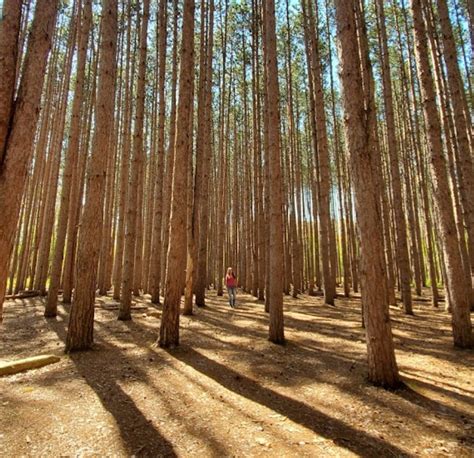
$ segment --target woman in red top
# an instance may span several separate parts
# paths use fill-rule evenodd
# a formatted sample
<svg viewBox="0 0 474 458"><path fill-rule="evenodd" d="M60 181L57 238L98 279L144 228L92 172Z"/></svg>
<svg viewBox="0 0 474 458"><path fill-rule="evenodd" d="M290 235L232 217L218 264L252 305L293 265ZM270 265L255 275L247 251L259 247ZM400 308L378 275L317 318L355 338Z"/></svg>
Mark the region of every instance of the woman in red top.
<svg viewBox="0 0 474 458"><path fill-rule="evenodd" d="M226 285L229 297L229 305L233 308L235 308L236 293L237 283L237 279L235 274L233 271L232 267L227 268L227 273L225 279L225 285Z"/></svg>

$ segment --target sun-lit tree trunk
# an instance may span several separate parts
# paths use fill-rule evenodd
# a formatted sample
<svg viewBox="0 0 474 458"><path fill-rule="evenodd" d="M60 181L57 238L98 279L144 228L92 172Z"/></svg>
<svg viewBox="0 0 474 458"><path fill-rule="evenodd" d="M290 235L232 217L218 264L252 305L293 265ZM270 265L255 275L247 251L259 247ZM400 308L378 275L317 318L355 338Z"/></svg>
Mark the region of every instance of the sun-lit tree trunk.
<svg viewBox="0 0 474 458"><path fill-rule="evenodd" d="M468 245L465 241L469 242L469 231L465 229L469 227L468 218L468 213L464 211L461 202L466 196L464 181L462 179L462 173L457 172L460 162L459 158L460 154L460 143L456 141L456 136L453 115L449 101L449 92L447 80L442 61L442 56L439 35L435 26L435 20L432 5L425 5L426 29L430 44L436 92L439 97L440 104L438 108L440 120L445 133L444 137L446 154L451 190L454 203L454 213L458 236L460 243L460 250L465 274L467 282L471 283L471 265L469 257ZM471 289L471 307L474 305L472 293ZM466 241L466 231L468 236Z"/></svg>
<svg viewBox="0 0 474 458"><path fill-rule="evenodd" d="M278 72L276 45L275 14L275 5L273 0L265 2L264 11L265 32L263 37L264 41L264 52L266 71L266 99L267 109L266 117L268 132L268 147L267 158L269 162L268 190L269 194L269 226L268 230L270 239L268 255L269 259L269 278L268 291L270 319L269 340L278 344L284 343L283 290L283 237L282 204L282 178L281 171L279 95Z"/></svg>
<svg viewBox="0 0 474 458"><path fill-rule="evenodd" d="M0 22L0 123L0 166L2 165L5 152L5 148L13 106L17 73L17 64L20 27L21 23L22 2L15 0L6 0L3 2L2 19Z"/></svg>
<svg viewBox="0 0 474 458"><path fill-rule="evenodd" d="M144 0L140 29L139 57L136 102L136 109L133 140L133 150L126 216L125 244L121 294L118 319L125 321L131 319L131 304L135 265L135 255L137 232L137 209L139 206L138 190L139 186L139 177L143 164L143 134L145 99L146 69L147 47L147 40L150 0Z"/></svg>
<svg viewBox="0 0 474 458"><path fill-rule="evenodd" d="M57 303L61 274L62 263L67 230L73 171L78 166L78 154L81 131L81 110L84 103L84 93L85 71L87 52L88 39L91 26L92 14L91 0L85 0L80 10L80 25L78 43L78 52L75 89L71 115L71 123L68 142L68 148L66 152L64 171L62 181L60 205L53 261L51 271L47 302L45 313L45 317L54 317L57 313Z"/></svg>
<svg viewBox="0 0 474 458"><path fill-rule="evenodd" d="M379 33L381 68L382 72L385 115L387 126L387 130L389 159L395 217L396 239L396 249L397 263L399 268L402 297L405 312L411 315L412 311L411 282L411 276L407 243L407 235L405 215L404 213L398 153L398 143L397 143L392 90L392 80L390 68L385 20L384 1L378 0L376 4L377 9Z"/></svg>
<svg viewBox="0 0 474 458"><path fill-rule="evenodd" d="M204 113L205 119L205 123L203 135L203 143L204 155L203 159L205 166L202 171L202 182L201 201L199 205L199 238L198 243L195 291L195 297L196 305L200 307L205 306L205 291L207 284L207 264L209 232L208 230L209 220L209 195L211 188L209 183L210 175L209 167L211 166L212 154L212 75L214 24L214 1L210 0L209 5L209 22L207 34L206 70L205 101L205 108Z"/></svg>
<svg viewBox="0 0 474 458"><path fill-rule="evenodd" d="M29 40L28 48L25 58L24 67L7 134L2 164L0 170L0 213L2 217L0 221L0 322L2 318L2 310L8 276L8 268L16 231L27 173L28 167L31 161L33 144L40 108L41 97L47 60L51 44L56 19L58 0L38 0Z"/></svg>
<svg viewBox="0 0 474 458"><path fill-rule="evenodd" d="M393 265L393 258L391 246L391 242L392 236L390 230L390 224L387 191L384 181L378 123L377 114L377 110L375 102L375 82L371 63L368 36L365 15L365 6L363 0L355 1L356 17L356 26L359 31L358 35L363 86L365 94L367 111L367 133L369 137L368 144L373 150L371 157L374 163L374 178L381 205L383 228L383 235L384 248L386 259L386 288L387 299L389 304L395 304L395 275Z"/></svg>
<svg viewBox="0 0 474 458"><path fill-rule="evenodd" d="M167 20L166 0L160 0L159 9L159 21L158 56L159 58L158 63L159 67L158 74L158 121L156 171L154 216L153 218L152 251L150 263L150 285L151 301L154 303L160 303L160 276L162 263L161 259L162 239L161 241L164 202L163 199L164 183L163 185L164 171L165 137L165 112L166 108L165 91L166 61L166 54L167 34L166 30Z"/></svg>
<svg viewBox="0 0 474 458"><path fill-rule="evenodd" d="M225 132L229 128L226 115L231 110L226 110L227 90L226 82L227 70L227 48L229 0L225 0L223 5L224 11L221 20L224 24L221 36L221 42L222 62L219 115L218 166L218 177L217 175L218 186L216 208L217 213L216 244L216 271L216 292L218 296L223 296L223 283L225 251L224 249L225 239L226 200L225 197L227 190L226 184L227 154L228 139ZM229 75L229 87L230 85L231 75Z"/></svg>
<svg viewBox="0 0 474 458"><path fill-rule="evenodd" d="M259 210L260 206L259 185L259 152L257 140L258 129L256 109L255 76L254 67L255 69L254 58L255 53L254 44L255 39L253 27L254 19L252 15L251 20L251 30L252 34L251 43L251 53L250 57L251 65L251 73L252 77L250 89L251 93L251 100L250 115L246 113L246 116L251 116L252 120L251 130L253 177L252 187L254 206L252 210L252 232L253 237L252 256L253 270L252 289L252 293L255 298L259 299L259 293L260 279L261 275L260 270L261 266L260 259L264 254L260 252L260 245L259 240L261 236L259 229L261 216ZM245 64L244 69L243 78L247 78L247 69ZM243 35L243 40L242 48L246 49L247 44ZM247 83L245 87L247 92Z"/></svg>
<svg viewBox="0 0 474 458"><path fill-rule="evenodd" d="M212 84L213 28L214 3L210 2L208 8L201 8L207 15L202 19L201 40L200 75L197 121L198 130L196 141L196 161L195 190L193 212L193 235L195 246L193 250L194 291L196 295L196 305L201 307L205 305L206 269L208 226L209 171L211 155L210 134L211 124L211 92ZM202 27L207 22L207 28ZM187 285L187 289L193 285Z"/></svg>
<svg viewBox="0 0 474 458"><path fill-rule="evenodd" d="M191 131L189 127L190 112L193 106L192 100L194 80L194 0L184 0L183 15L182 38L180 56L179 89L179 95L177 111L175 150L173 173L169 235L169 242L163 311L160 328L159 345L166 348L175 346L179 344L179 318L181 297L185 281L186 257L186 198L187 174L189 159Z"/></svg>
<svg viewBox="0 0 474 458"><path fill-rule="evenodd" d="M337 99L336 98L333 64L333 42L331 34L330 18L327 13L325 23L328 42L328 55L329 73L331 97L331 110L333 129L333 136L334 150L337 179L337 188L339 204L339 212L340 240L342 264L343 286L345 296L349 298L351 277L348 244L347 242L348 236L347 224L344 212L345 199L346 199L344 186L343 167L345 159L340 130L340 121L337 115L336 110ZM325 0L325 8L329 11L329 0Z"/></svg>
<svg viewBox="0 0 474 458"><path fill-rule="evenodd" d="M469 113L464 112L464 106L466 106L464 86L459 68L457 51L446 0L437 0L443 47L447 73L447 83L451 97L455 128L456 137L459 153L458 164L459 180L461 184L460 189L461 198L464 212L464 219L468 236L468 244L470 259L471 274L474 274L474 171L472 159L472 151L469 142L469 126L470 120Z"/></svg>
<svg viewBox="0 0 474 458"><path fill-rule="evenodd" d="M30 181L30 196L25 215L25 229L23 238L21 242L21 249L19 255L19 264L14 291L17 292L25 288L29 266L30 250L32 243L35 226L35 220L38 208L39 197L42 190L41 181L45 165L46 149L46 142L47 134L51 120L52 106L52 99L54 91L54 83L56 72L56 54L53 53L48 65L47 78L44 99L45 109L41 111L41 115L38 124L38 135L34 155L35 159L35 163Z"/></svg>
<svg viewBox="0 0 474 458"><path fill-rule="evenodd" d="M126 31L125 60L124 97L122 113L121 150L120 170L119 179L120 183L118 201L118 215L113 274L113 298L120 301L123 267L123 258L124 252L126 208L128 191L130 164L131 134L131 99L133 95L133 77L135 65L135 60L131 56L132 39L131 35L132 21L131 3L128 3L126 13Z"/></svg>
<svg viewBox="0 0 474 458"><path fill-rule="evenodd" d="M336 15L340 62L340 74L343 90L346 138L350 154L350 163L356 199L357 220L360 230L362 288L362 296L367 346L369 379L372 383L390 388L399 385L398 369L395 358L386 291L384 248L381 211L375 175L373 155L375 151L366 132L369 127L366 112L366 98L371 96L364 92L361 68L360 53L357 36L363 29L357 28L354 11L357 7L354 0L336 0Z"/></svg>
<svg viewBox="0 0 474 458"><path fill-rule="evenodd" d="M55 215L56 198L58 189L58 183L62 149L66 118L66 112L73 58L75 46L76 24L76 12L74 7L69 27L69 34L67 42L67 49L64 63L65 67L60 85L60 90L58 104L58 108L54 117L49 148L48 161L50 164L50 168L48 176L43 185L45 189L44 199L43 222L40 228L40 242L37 248L38 252L38 257L36 265L35 284L35 289L40 291L41 295L45 295L46 291L46 284L50 258L50 252Z"/></svg>
<svg viewBox="0 0 474 458"><path fill-rule="evenodd" d="M178 0L174 0L173 5L173 37L172 60L172 71L170 92L171 100L170 115L167 156L163 195L162 240L162 259L163 259L161 276L159 280L164 280L166 276L167 264L167 257L169 242L169 223L171 207L172 184L175 152L176 124L176 109L178 72L178 19L179 15ZM154 287L159 291L159 284ZM159 298L156 300L159 302Z"/></svg>
<svg viewBox="0 0 474 458"><path fill-rule="evenodd" d="M117 170L118 166L116 168L118 155L117 140L119 129L120 115L119 117L120 109L121 81L119 77L117 81L116 110L117 115L115 120L115 124L109 133L109 149L107 153L108 157L106 185L104 207L104 220L102 230L100 255L97 279L99 295L106 296L111 284L111 270L113 262L112 238L113 236L113 212L114 208ZM122 34L120 34L119 46L120 47Z"/></svg>
<svg viewBox="0 0 474 458"><path fill-rule="evenodd" d="M326 126L326 118L319 51L319 44L315 30L316 30L314 12L311 5L307 2L308 26L308 33L310 42L311 76L313 81L313 85L315 106L317 149L320 180L318 189L319 209L320 252L322 265L324 299L327 304L334 305L334 301L336 293L335 288L335 266L331 266L330 257L330 233L332 225L330 215L330 172L329 151Z"/></svg>
<svg viewBox="0 0 474 458"><path fill-rule="evenodd" d="M76 263L76 271L74 299L70 314L69 323L66 339L66 352L90 349L93 343L94 307L98 264L100 252L105 184L106 178L110 133L113 128L115 92L117 30L117 3L113 0L102 0L101 36L98 84L94 133L91 156L88 163L87 176L87 186L83 212L80 222Z"/></svg>
<svg viewBox="0 0 474 458"><path fill-rule="evenodd" d="M35 284L35 289L39 291L41 295L46 295L46 284L50 261L50 255L55 216L56 199L58 190L59 173L62 151L62 146L65 128L67 103L68 99L73 59L76 41L77 18L76 3L73 6L72 14L69 25L69 29L66 52L64 59L64 69L61 79L58 106L53 123L49 147L48 162L50 162L50 168L48 176L43 185L45 189L44 200L43 219L43 223L40 228L40 241L37 248L38 256L36 265Z"/></svg>
<svg viewBox="0 0 474 458"><path fill-rule="evenodd" d="M86 166L93 122L93 114L96 95L96 78L98 67L98 52L92 52L91 63L87 79L90 83L88 94L81 121L84 126L81 136L78 161L78 166L74 169L72 179L66 242L62 280L63 292L63 303L71 304L75 275L75 263L76 257L77 237L82 207L81 203L83 198L85 184Z"/></svg>
<svg viewBox="0 0 474 458"><path fill-rule="evenodd" d="M193 174L193 163L191 160L188 179L187 222L187 240L188 244L187 255L186 280L184 300L183 315L192 315L193 311L193 303L194 285L196 280L195 273L197 258L197 242L199 238L199 226L198 222L201 205L202 207L203 170L209 166L204 160L204 150L203 139L205 127L205 112L206 98L205 93L207 73L206 65L207 63L207 32L206 28L207 18L207 8L205 0L201 0L201 12L199 66L198 98L196 144L196 170Z"/></svg>
<svg viewBox="0 0 474 458"><path fill-rule="evenodd" d="M463 348L468 348L472 346L472 328L470 316L470 294L471 286L464 275L462 262L452 205L452 199L449 187L446 164L446 160L443 153L440 122L437 110L435 90L430 66L425 24L420 0L412 0L411 5L414 24L414 35L417 69L420 82L427 139L431 162L431 172L433 183L433 189L439 215L441 238L443 245L447 281L452 311L452 321L454 345Z"/></svg>

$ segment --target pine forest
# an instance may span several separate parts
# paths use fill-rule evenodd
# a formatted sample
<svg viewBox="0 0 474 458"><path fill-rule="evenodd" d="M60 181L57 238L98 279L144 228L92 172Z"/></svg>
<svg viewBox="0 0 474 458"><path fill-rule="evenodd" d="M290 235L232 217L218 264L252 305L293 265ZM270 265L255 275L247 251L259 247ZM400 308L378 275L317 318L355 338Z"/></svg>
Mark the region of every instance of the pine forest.
<svg viewBox="0 0 474 458"><path fill-rule="evenodd" d="M474 311L474 0L0 0L0 456L239 457L269 456L474 457L474 336L471 316Z"/></svg>

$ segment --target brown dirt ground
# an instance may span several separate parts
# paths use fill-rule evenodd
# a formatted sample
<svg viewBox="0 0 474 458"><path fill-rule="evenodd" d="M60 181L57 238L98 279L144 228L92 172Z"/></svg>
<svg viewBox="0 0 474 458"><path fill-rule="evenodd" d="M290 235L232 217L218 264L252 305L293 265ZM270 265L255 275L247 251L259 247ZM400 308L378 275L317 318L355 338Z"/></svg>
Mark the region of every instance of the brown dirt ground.
<svg viewBox="0 0 474 458"><path fill-rule="evenodd" d="M116 321L116 305L111 298L100 298L96 305L95 350L66 356L62 353L68 307L61 307L57 319L47 321L42 314L42 298L6 302L4 324L0 331L0 359L5 360L50 353L63 356L59 363L20 374L0 378L0 456L238 456L474 456L474 356L472 352L452 349L449 316L441 310L433 310L428 303L415 302L415 316L404 316L400 310L391 308L398 362L406 387L392 393L366 384L364 331L360 328L359 299L339 299L335 308L322 305L321 298L303 296L299 299L285 298L286 346L275 346L267 341L267 320L262 305L249 295L240 294L236 311L229 309L225 298L209 297L207 308L198 310L193 317L182 317L181 347L167 352L154 346L159 328L160 307L153 307L147 299L137 305L131 322Z"/></svg>

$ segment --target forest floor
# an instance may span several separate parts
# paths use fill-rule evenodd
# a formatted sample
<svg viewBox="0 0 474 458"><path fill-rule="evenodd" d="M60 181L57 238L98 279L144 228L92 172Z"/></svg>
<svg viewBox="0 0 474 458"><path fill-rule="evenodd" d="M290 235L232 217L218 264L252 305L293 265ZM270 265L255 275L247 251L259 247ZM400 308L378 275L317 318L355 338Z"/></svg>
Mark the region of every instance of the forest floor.
<svg viewBox="0 0 474 458"><path fill-rule="evenodd" d="M131 322L116 321L117 305L111 298L101 298L96 302L95 350L67 356L63 354L68 308L61 305L57 319L43 319L43 298L12 300L5 304L5 319L0 332L0 361L42 354L58 354L61 362L39 369L0 378L0 456L219 456L368 456L379 457L402 456L474 456L474 355L472 351L453 350L448 313L432 309L429 302L415 301L415 316L405 316L398 308L391 308L397 359L406 387L390 392L367 384L364 332L360 325L360 299L338 299L336 307L324 306L321 297L285 298L286 346L276 346L267 341L267 320L262 304L249 295L239 294L236 310L229 309L225 298L217 298L211 291L207 307L196 311L194 316L181 318L181 347L168 351L156 347L161 311L147 300L138 303Z"/></svg>

